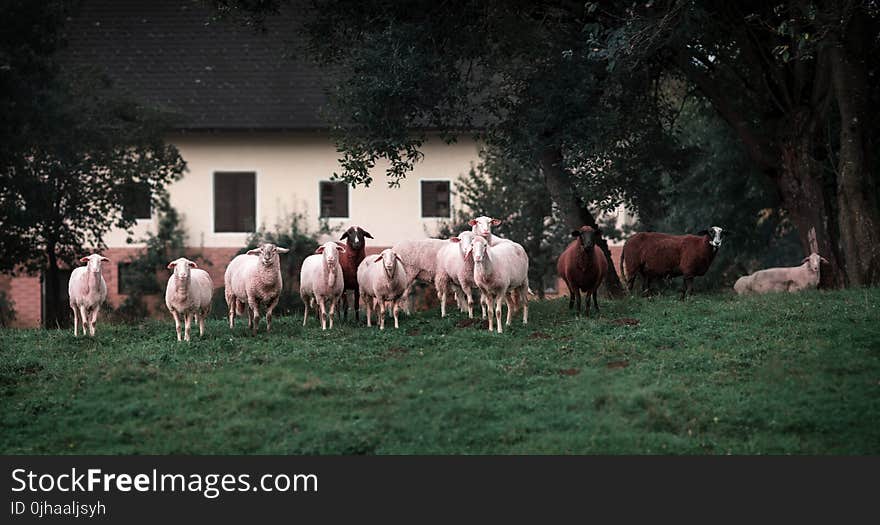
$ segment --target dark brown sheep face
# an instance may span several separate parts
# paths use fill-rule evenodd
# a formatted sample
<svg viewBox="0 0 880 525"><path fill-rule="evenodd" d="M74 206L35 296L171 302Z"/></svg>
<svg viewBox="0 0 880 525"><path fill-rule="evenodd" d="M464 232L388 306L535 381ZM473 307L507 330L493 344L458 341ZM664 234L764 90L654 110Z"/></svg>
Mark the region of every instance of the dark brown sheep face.
<svg viewBox="0 0 880 525"><path fill-rule="evenodd" d="M365 238L373 238L371 234L358 226L352 226L341 236L340 240L346 240L347 244L354 250L357 251L365 246Z"/></svg>
<svg viewBox="0 0 880 525"><path fill-rule="evenodd" d="M575 230L571 232L572 237L578 239L582 248L586 251L592 250L600 237L600 233L587 226L582 228L581 230Z"/></svg>

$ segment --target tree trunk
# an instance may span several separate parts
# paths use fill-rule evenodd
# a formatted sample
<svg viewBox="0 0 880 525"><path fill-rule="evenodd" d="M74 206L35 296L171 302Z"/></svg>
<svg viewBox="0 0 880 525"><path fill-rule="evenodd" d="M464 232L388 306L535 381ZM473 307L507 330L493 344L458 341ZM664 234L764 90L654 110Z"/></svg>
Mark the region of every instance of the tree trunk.
<svg viewBox="0 0 880 525"><path fill-rule="evenodd" d="M585 224L594 228L598 228L595 219L578 195L570 175L564 168L562 154L558 147L549 147L542 153L540 163L548 192L561 211L565 223L573 230L578 229ZM606 239L602 236L597 244L605 255L608 265L608 273L605 281L607 290L612 297L619 297L623 295L623 291Z"/></svg>
<svg viewBox="0 0 880 525"><path fill-rule="evenodd" d="M48 329L51 328L57 328L61 326L60 303L60 280L58 264L54 244L49 244L47 248L48 265L44 275L45 280L44 283L45 290L44 303L44 308L45 316L43 320L43 327Z"/></svg>
<svg viewBox="0 0 880 525"><path fill-rule="evenodd" d="M847 44L838 41L830 49L832 80L841 117L839 154L837 180L838 219L841 243L845 261L845 274L850 286L880 285L880 214L878 210L877 193L872 172L873 165L871 157L873 150L864 129L868 118L866 110L868 93L866 67L860 28L864 28L864 20L853 20Z"/></svg>
<svg viewBox="0 0 880 525"><path fill-rule="evenodd" d="M803 252L805 256L815 251L827 259L831 263L827 266L823 265L820 287L827 288L839 286L840 282L838 278L840 266L834 244L829 223L830 214L825 203L824 193L820 179L820 167L812 155L813 141L812 133L807 132L796 133L785 140L781 147L781 167L775 179L782 198L782 206L788 213L792 221L797 228Z"/></svg>

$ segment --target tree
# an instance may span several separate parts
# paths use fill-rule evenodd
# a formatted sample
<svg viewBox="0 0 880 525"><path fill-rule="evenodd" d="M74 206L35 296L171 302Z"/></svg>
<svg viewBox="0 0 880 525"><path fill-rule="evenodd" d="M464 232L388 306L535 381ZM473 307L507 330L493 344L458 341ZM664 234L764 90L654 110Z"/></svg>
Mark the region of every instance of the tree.
<svg viewBox="0 0 880 525"><path fill-rule="evenodd" d="M130 228L136 219L123 209L135 191L150 191L153 205L160 205L166 198L165 185L181 176L186 166L175 147L164 143L162 136L168 125L166 117L117 95L105 77L95 70L66 68L57 58L63 14L71 12L67 2L9 2L4 7L4 20L22 25L15 35L31 41L3 40L3 56L9 58L9 78L4 78L4 104L14 134L0 152L0 204L3 226L0 236L0 272L44 270L47 312L43 323L53 327L59 320L59 262L73 266L86 246L102 249L104 235L113 227ZM30 94L21 93L16 85L19 80L29 87ZM38 23L33 31L24 22L28 19Z"/></svg>
<svg viewBox="0 0 880 525"><path fill-rule="evenodd" d="M449 142L476 129L482 139L545 186L569 229L596 223L592 211L616 207L626 196L625 186L639 180L638 169L673 160L669 154L656 155L657 151L672 144L661 133L661 114L669 108L655 102L656 93L620 89L626 83L652 83L652 71L646 70L627 79L607 75L607 60L595 54L595 41L600 33L600 13L588 4L561 1L552 2L463 0L439 4L425 0L402 4L386 1L319 0L296 12L302 27L292 29L307 36L309 52L337 78L325 113L341 154L339 178L355 185L373 183L371 172L380 162L386 163L386 181L393 186L421 160L421 148L434 132ZM236 15L255 25L286 8L283 0L214 0L221 13ZM612 264L608 284L612 292L620 292L620 282ZM590 192L592 178L614 190L600 194ZM607 243L600 243L610 261ZM649 143L657 146L645 149L637 146ZM640 155L651 148L653 155Z"/></svg>
<svg viewBox="0 0 880 525"><path fill-rule="evenodd" d="M745 146L754 165L774 181L785 208L797 228L804 253L818 249L851 285L880 284L880 225L877 204L877 190L872 171L875 139L867 125L878 98L867 86L868 73L876 70L880 12L875 2L846 1L829 3L793 0L777 3L752 1L695 3L679 1L633 5L617 11L624 22L607 34L608 54L615 57L621 72L651 64L683 79L716 110Z"/></svg>

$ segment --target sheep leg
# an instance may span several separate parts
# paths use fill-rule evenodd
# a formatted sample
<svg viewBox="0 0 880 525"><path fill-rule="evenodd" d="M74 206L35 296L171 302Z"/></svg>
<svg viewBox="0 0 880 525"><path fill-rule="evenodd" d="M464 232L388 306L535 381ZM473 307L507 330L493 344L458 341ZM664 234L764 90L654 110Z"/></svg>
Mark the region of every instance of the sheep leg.
<svg viewBox="0 0 880 525"><path fill-rule="evenodd" d="M399 329L398 319L398 315L399 307L398 300L395 300L391 303L393 303L393 311L394 325L395 329Z"/></svg>
<svg viewBox="0 0 880 525"><path fill-rule="evenodd" d="M474 307L473 303L474 303L472 295L472 290L468 287L463 289L466 298L467 304L467 310L469 319L473 319L473 311Z"/></svg>
<svg viewBox="0 0 880 525"><path fill-rule="evenodd" d="M329 324L329 328L332 329L333 327L333 319L336 309L336 302L338 302L334 299L331 299L330 303Z"/></svg>
<svg viewBox="0 0 880 525"><path fill-rule="evenodd" d="M95 306L91 312L90 321L90 336L95 336L95 329L96 323L100 308L100 306Z"/></svg>
<svg viewBox="0 0 880 525"><path fill-rule="evenodd" d="M592 295L593 301L597 315L598 316L600 312L598 304L597 296L598 294L598 289L597 289L593 291Z"/></svg>
<svg viewBox="0 0 880 525"><path fill-rule="evenodd" d="M236 303L235 299L228 289L226 290L225 295L226 302L228 307L228 318L230 330L234 328L234 320Z"/></svg>
<svg viewBox="0 0 880 525"><path fill-rule="evenodd" d="M326 314L327 314L326 310L325 299L322 297L316 298L317 306L321 323L322 330L326 330L326 325L327 321Z"/></svg>
<svg viewBox="0 0 880 525"><path fill-rule="evenodd" d="M252 335L256 335L258 328L259 323L260 315L256 301L249 301L249 306L251 313L249 316L249 326L251 329Z"/></svg>
<svg viewBox="0 0 880 525"><path fill-rule="evenodd" d="M348 295L346 290L343 290L342 294L339 299L341 304L340 305L340 317L343 321L347 319L348 307Z"/></svg>
<svg viewBox="0 0 880 525"><path fill-rule="evenodd" d="M513 313L516 306L516 301L509 295L505 293L505 303L507 307L507 313L505 325L510 327Z"/></svg>
<svg viewBox="0 0 880 525"><path fill-rule="evenodd" d="M574 308L574 303L575 299L574 295L575 293L569 281L566 279L564 281L569 292L569 308L570 310Z"/></svg>
<svg viewBox="0 0 880 525"><path fill-rule="evenodd" d="M520 294L522 298L523 314L523 323L525 326L528 322L528 310L529 304L527 293L528 295L528 283L520 289Z"/></svg>
<svg viewBox="0 0 880 525"><path fill-rule="evenodd" d="M274 308L277 306L278 298L267 307L266 316L267 333L270 332Z"/></svg>
<svg viewBox="0 0 880 525"><path fill-rule="evenodd" d="M74 337L77 337L78 334L79 316L78 312L76 307L72 306L71 305L72 312L73 310L74 326ZM85 327L82 328L85 329Z"/></svg>
<svg viewBox="0 0 880 525"><path fill-rule="evenodd" d="M308 316L309 302L307 298L303 298L304 308L303 326L305 327L306 325L307 320Z"/></svg>
<svg viewBox="0 0 880 525"><path fill-rule="evenodd" d="M359 297L360 293L359 290L359 286L355 286L353 292L353 303L354 315L356 322L359 321Z"/></svg>
<svg viewBox="0 0 880 525"><path fill-rule="evenodd" d="M380 330L384 330L385 318L386 312L385 299L378 299L379 307L379 326Z"/></svg>
<svg viewBox="0 0 880 525"><path fill-rule="evenodd" d="M493 315L491 311L492 307L492 303L494 302L493 298L487 294L483 294L481 301L486 304L485 306L488 312L488 328L490 332L494 331L493 319Z"/></svg>
<svg viewBox="0 0 880 525"><path fill-rule="evenodd" d="M692 292L693 278L692 276L685 276L681 295L680 300L684 301L687 295Z"/></svg>
<svg viewBox="0 0 880 525"><path fill-rule="evenodd" d="M500 294L496 296L494 303L495 315L497 331L499 334L503 333L501 320L502 314L502 303L507 301L505 294Z"/></svg>
<svg viewBox="0 0 880 525"><path fill-rule="evenodd" d="M205 332L205 326L206 312L201 312L197 317L197 319L199 323L199 332L200 337L203 337Z"/></svg>
<svg viewBox="0 0 880 525"><path fill-rule="evenodd" d="M440 299L441 309L441 318L446 318L446 307L447 291L445 287L438 287L438 294Z"/></svg>
<svg viewBox="0 0 880 525"><path fill-rule="evenodd" d="M175 323L175 327L177 339L179 341L183 340L182 339L181 332L180 321L178 313L174 310L172 310L171 313Z"/></svg>
<svg viewBox="0 0 880 525"><path fill-rule="evenodd" d="M581 301L581 296L580 289L575 287L574 289L573 287L573 293L575 294L576 298L576 316L580 316L582 304ZM589 309L589 304L588 307Z"/></svg>
<svg viewBox="0 0 880 525"><path fill-rule="evenodd" d="M184 332L184 341L191 341L191 326L192 314L186 313L184 316L185 329Z"/></svg>

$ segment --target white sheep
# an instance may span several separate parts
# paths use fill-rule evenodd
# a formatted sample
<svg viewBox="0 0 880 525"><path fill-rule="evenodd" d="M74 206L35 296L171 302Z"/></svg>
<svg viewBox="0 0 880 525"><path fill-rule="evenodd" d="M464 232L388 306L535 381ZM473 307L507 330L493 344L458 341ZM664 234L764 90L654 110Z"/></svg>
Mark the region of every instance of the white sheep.
<svg viewBox="0 0 880 525"><path fill-rule="evenodd" d="M433 283L436 275L437 254L449 242L444 239L422 239L403 241L392 246L392 250L401 258L405 269L407 284L403 302L404 311L409 312L409 298L411 288L417 280L426 283Z"/></svg>
<svg viewBox="0 0 880 525"><path fill-rule="evenodd" d="M472 255L474 262L474 281L481 291L483 300L488 306L489 331L493 331L493 319L492 310L494 309L498 333L502 333L501 318L502 302L506 302L508 309L506 324L510 325L512 314L511 298L508 294L517 294L512 300L521 302L523 307L523 325L528 323L528 257L520 244L511 241L501 242L492 247L484 237L476 236L472 244Z"/></svg>
<svg viewBox="0 0 880 525"><path fill-rule="evenodd" d="M181 342L181 316L184 321L184 340L190 341L191 320L194 318L199 323L199 335L203 336L205 332L205 321L210 311L213 288L213 284L210 276L206 271L199 269L196 263L185 258L181 257L169 263L167 268L174 270L167 283L165 297L165 303L175 322L177 340Z"/></svg>
<svg viewBox="0 0 880 525"><path fill-rule="evenodd" d="M734 285L734 289L738 294L778 292L784 291L793 292L810 288L814 289L818 287L820 276L820 263L829 261L813 252L809 257L804 258L800 266L794 267L771 268L755 272L750 275L739 278Z"/></svg>
<svg viewBox="0 0 880 525"><path fill-rule="evenodd" d="M318 311L323 331L327 326L327 301L329 301L329 327L333 329L333 319L337 302L343 293L344 285L343 273L339 258L339 253L345 254L347 249L333 242L328 242L316 249L316 254L308 256L303 262L300 275L300 294L304 304L304 310L303 327L307 320L309 304L313 304Z"/></svg>
<svg viewBox="0 0 880 525"><path fill-rule="evenodd" d="M255 336L258 327L261 309L265 312L267 332L271 329L272 312L278 302L282 288L279 254L288 254L289 250L269 243L265 243L260 246L234 258L227 267L224 277L225 289L225 297L229 310L229 327L234 328L234 315L243 315L247 306L250 310L248 317L248 325Z"/></svg>
<svg viewBox="0 0 880 525"><path fill-rule="evenodd" d="M454 293L461 309L467 311L470 318L473 318L473 307L472 288L476 286L473 277L473 260L470 255L472 242L475 234L469 230L461 233L456 237L450 238L438 253L435 274L434 284L441 301L441 316L446 317L446 301L450 292Z"/></svg>
<svg viewBox="0 0 880 525"><path fill-rule="evenodd" d="M491 230L492 226L497 226L501 224L501 220L496 218L492 218L485 216L481 216L474 219L471 219L468 224L472 227L472 232L475 234L484 238L488 241L490 246L494 246L499 243L504 242L513 242L492 234Z"/></svg>
<svg viewBox="0 0 880 525"><path fill-rule="evenodd" d="M371 326L372 309L378 308L378 321L380 330L384 330L386 302L390 302L394 320L394 327L399 329L398 316L400 300L407 288L408 278L405 271L405 261L392 249L385 249L378 255L367 256L359 265L357 273L359 287L362 301L366 307L367 313L367 325Z"/></svg>
<svg viewBox="0 0 880 525"><path fill-rule="evenodd" d="M102 274L102 263L109 262L108 258L95 254L80 258L80 262L88 263L84 266L78 267L72 271L68 284L69 304L73 311L74 321L74 336L78 336L78 324L82 323L84 336L88 327L90 337L95 335L95 325L101 305L105 302L107 295L107 286Z"/></svg>

